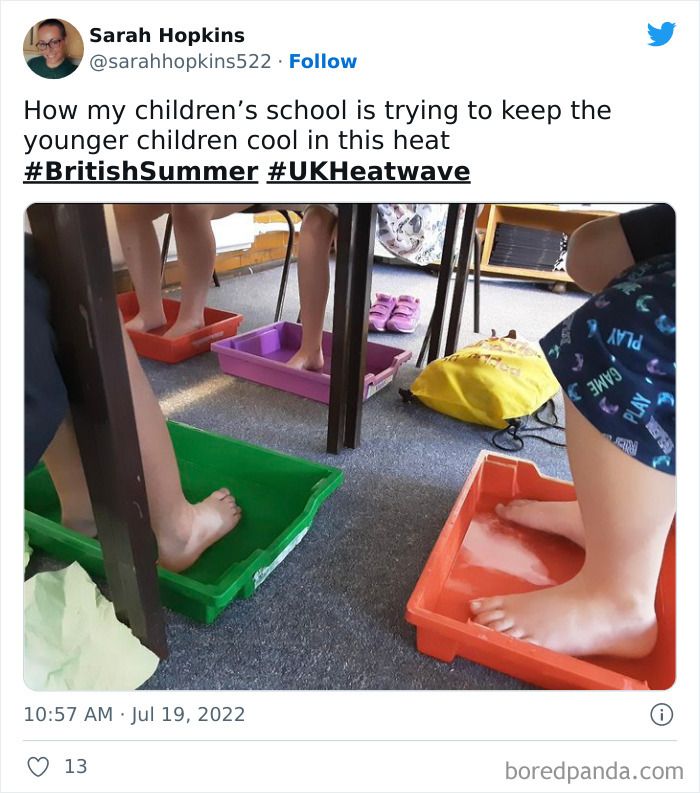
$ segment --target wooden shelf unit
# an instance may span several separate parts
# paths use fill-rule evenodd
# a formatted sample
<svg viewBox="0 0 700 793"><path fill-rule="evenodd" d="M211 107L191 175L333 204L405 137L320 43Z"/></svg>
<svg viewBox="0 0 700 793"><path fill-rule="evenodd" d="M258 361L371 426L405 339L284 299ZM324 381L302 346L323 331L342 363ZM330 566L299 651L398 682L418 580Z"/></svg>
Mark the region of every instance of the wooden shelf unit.
<svg viewBox="0 0 700 793"><path fill-rule="evenodd" d="M501 222L538 229L563 232L569 235L580 226L594 219L612 215L616 213L596 210L586 211L569 211L546 205L491 204L481 260L481 275L494 275L514 278L569 283L574 282L565 271L542 270L488 264L492 252L497 224Z"/></svg>

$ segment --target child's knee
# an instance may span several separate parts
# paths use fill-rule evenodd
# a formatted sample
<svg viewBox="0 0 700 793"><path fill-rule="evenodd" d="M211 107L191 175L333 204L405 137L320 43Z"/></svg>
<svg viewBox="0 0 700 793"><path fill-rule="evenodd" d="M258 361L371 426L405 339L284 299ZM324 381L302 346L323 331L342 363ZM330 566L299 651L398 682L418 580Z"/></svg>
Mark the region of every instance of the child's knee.
<svg viewBox="0 0 700 793"><path fill-rule="evenodd" d="M174 204L171 210L173 222L177 227L197 226L211 222L214 212L214 205L180 204Z"/></svg>
<svg viewBox="0 0 700 793"><path fill-rule="evenodd" d="M316 238L324 237L328 239L329 244L335 229L336 221L335 216L329 211L323 207L317 206L312 206L305 212L302 224L302 233L310 235Z"/></svg>
<svg viewBox="0 0 700 793"><path fill-rule="evenodd" d="M606 253L606 241L610 240L612 232L611 221L616 221L616 218L601 218L584 224L574 231L569 240L567 248L566 268L567 272L579 286L590 291L598 291L604 284L599 283L598 269Z"/></svg>
<svg viewBox="0 0 700 793"><path fill-rule="evenodd" d="M577 284L588 291L596 292L603 288L616 276L634 263L632 256L619 220L618 216L610 216L591 221L576 229L569 239L566 267L568 273Z"/></svg>
<svg viewBox="0 0 700 793"><path fill-rule="evenodd" d="M132 224L140 218L139 209L138 205L126 204L113 204L113 211L115 219L118 226L123 227Z"/></svg>
<svg viewBox="0 0 700 793"><path fill-rule="evenodd" d="M591 230L589 227L592 223L587 223L575 230L569 239L567 248L566 267L568 273L578 284L581 277L585 278L586 269L589 264L591 256L595 254L595 229Z"/></svg>
<svg viewBox="0 0 700 793"><path fill-rule="evenodd" d="M168 205L130 204L113 204L113 210L116 222L120 226L136 224L140 222L151 222L158 217L166 213L169 209Z"/></svg>

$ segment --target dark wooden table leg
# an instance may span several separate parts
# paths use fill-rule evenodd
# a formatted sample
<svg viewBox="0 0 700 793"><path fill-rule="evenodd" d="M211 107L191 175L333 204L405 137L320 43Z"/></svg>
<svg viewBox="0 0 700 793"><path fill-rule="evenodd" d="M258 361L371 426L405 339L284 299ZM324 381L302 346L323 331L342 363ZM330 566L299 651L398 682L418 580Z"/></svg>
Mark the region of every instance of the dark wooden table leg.
<svg viewBox="0 0 700 793"><path fill-rule="evenodd" d="M166 220L166 225L164 231L163 240L161 248L161 288L164 280L165 271L172 233L173 221L172 213L168 212Z"/></svg>
<svg viewBox="0 0 700 793"><path fill-rule="evenodd" d="M372 264L373 264L376 214L376 204L358 204L357 208L351 269L352 273L351 282L348 336L348 375L347 404L344 443L347 448L358 448L361 441L361 427L368 328L368 310L370 299Z"/></svg>
<svg viewBox="0 0 700 793"><path fill-rule="evenodd" d="M473 328L475 333L480 333L480 279L481 273L480 269L483 250L481 239L478 234L475 235L473 251L474 253L474 324Z"/></svg>
<svg viewBox="0 0 700 793"><path fill-rule="evenodd" d="M474 238L477 204L467 204L460 239L458 259L453 295L445 346L445 355L451 355L456 351L460 333L465 291L468 279L470 259Z"/></svg>
<svg viewBox="0 0 700 793"><path fill-rule="evenodd" d="M444 242L436 292L435 305L431 327L430 340L428 351L428 363L439 357L442 340L445 308L452 270L452 265L460 205L451 203L448 208Z"/></svg>
<svg viewBox="0 0 700 793"><path fill-rule="evenodd" d="M343 444L347 405L348 373L348 344L351 284L352 269L351 265L354 242L354 231L356 212L356 204L340 204L339 211L336 250L333 324L333 340L332 344L330 398L328 416L327 452L338 454Z"/></svg>
<svg viewBox="0 0 700 793"><path fill-rule="evenodd" d="M294 241L295 229L289 211L280 209L280 213L286 221L288 226L288 237L285 258L278 295L274 321L276 322L280 321L284 305L290 265L292 256Z"/></svg>
<svg viewBox="0 0 700 793"><path fill-rule="evenodd" d="M117 309L102 205L34 204L28 211L43 277L49 285L60 362L72 408L72 414L104 558L110 592L118 617L129 624L135 635L162 658L168 654L156 570L156 544L150 525L144 478Z"/></svg>
<svg viewBox="0 0 700 793"><path fill-rule="evenodd" d="M434 308L429 321L426 333L423 340L415 365L418 369L422 367L429 345L431 336L431 330L434 320L435 312L435 308Z"/></svg>

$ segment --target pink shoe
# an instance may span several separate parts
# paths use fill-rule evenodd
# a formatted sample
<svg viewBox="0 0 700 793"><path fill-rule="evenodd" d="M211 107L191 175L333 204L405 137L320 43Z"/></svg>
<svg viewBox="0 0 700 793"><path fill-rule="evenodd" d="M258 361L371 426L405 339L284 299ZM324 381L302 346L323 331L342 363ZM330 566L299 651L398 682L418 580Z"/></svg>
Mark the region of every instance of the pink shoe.
<svg viewBox="0 0 700 793"><path fill-rule="evenodd" d="M392 332L411 333L416 329L420 315L420 299L408 295L400 295L395 307L389 319L386 323L386 329Z"/></svg>
<svg viewBox="0 0 700 793"><path fill-rule="evenodd" d="M376 293L376 302L371 306L369 314L369 327L370 331L383 332L391 315L397 304L396 298L386 294Z"/></svg>

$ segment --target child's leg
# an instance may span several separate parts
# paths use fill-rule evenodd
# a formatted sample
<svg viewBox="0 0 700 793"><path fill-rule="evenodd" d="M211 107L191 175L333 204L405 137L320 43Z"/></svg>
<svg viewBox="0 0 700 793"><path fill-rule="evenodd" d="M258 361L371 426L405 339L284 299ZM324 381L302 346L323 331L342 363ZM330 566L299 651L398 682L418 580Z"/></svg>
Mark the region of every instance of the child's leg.
<svg viewBox="0 0 700 793"><path fill-rule="evenodd" d="M598 293L617 276L634 265L634 258L618 216L612 216L591 221L578 228L572 235L568 247L566 262L567 272L581 288L592 293Z"/></svg>
<svg viewBox="0 0 700 793"><path fill-rule="evenodd" d="M331 212L321 206L312 206L305 214L302 224L299 241L298 275L301 309L302 341L300 349L289 361L290 366L301 369L318 370L323 368L322 337L325 313L329 290L329 261L330 249L336 226L336 218Z"/></svg>
<svg viewBox="0 0 700 793"><path fill-rule="evenodd" d="M229 532L239 522L241 511L227 489L219 489L202 502L192 505L186 500L181 488L179 472L172 444L162 412L127 334L123 333L126 358L145 477L151 521L158 543L160 565L176 571L188 568L212 544Z"/></svg>
<svg viewBox="0 0 700 793"><path fill-rule="evenodd" d="M221 218L246 208L248 205L193 204L172 205L173 224L181 270L182 295L180 308L177 320L164 336L174 338L198 329L204 326L204 311L209 284L214 269L216 252L215 238L211 225L212 220Z"/></svg>
<svg viewBox="0 0 700 793"><path fill-rule="evenodd" d="M139 302L139 313L127 324L127 328L140 331L148 331L164 325L166 321L162 303L161 288L161 252L153 220L169 211L169 205L157 205L115 204L113 208L120 241L125 259Z"/></svg>
<svg viewBox="0 0 700 793"><path fill-rule="evenodd" d="M586 558L580 573L563 585L527 594L486 598L471 604L475 622L508 634L570 655L610 654L637 657L649 654L656 640L655 593L667 535L675 512L675 477L659 472L627 455L602 436L565 397L568 452L585 531Z"/></svg>
<svg viewBox="0 0 700 793"><path fill-rule="evenodd" d="M91 502L70 415L60 425L51 443L44 454L43 459L49 471L60 500L62 524L76 531L91 537L97 536Z"/></svg>
<svg viewBox="0 0 700 793"><path fill-rule="evenodd" d="M634 264L633 255L618 216L612 216L588 222L575 231L569 242L567 261L567 271L580 287L594 293L600 291L615 278ZM496 510L499 516L528 527L565 536L580 545L584 545L584 530L578 502L544 502L519 500L506 505L499 505Z"/></svg>
<svg viewBox="0 0 700 793"><path fill-rule="evenodd" d="M220 488L199 504L190 504L183 495L175 454L159 404L141 367L127 333L123 332L124 343L152 526L158 543L160 564L167 569L179 571L191 566L207 548L234 528L242 513L227 488ZM70 502L71 508L70 522L65 524L75 528L76 521L84 532L87 524L94 520L75 438L61 436L57 445L52 444L45 461L58 490L62 505ZM64 422L59 433L71 431L70 425ZM82 504L83 515L75 514Z"/></svg>

